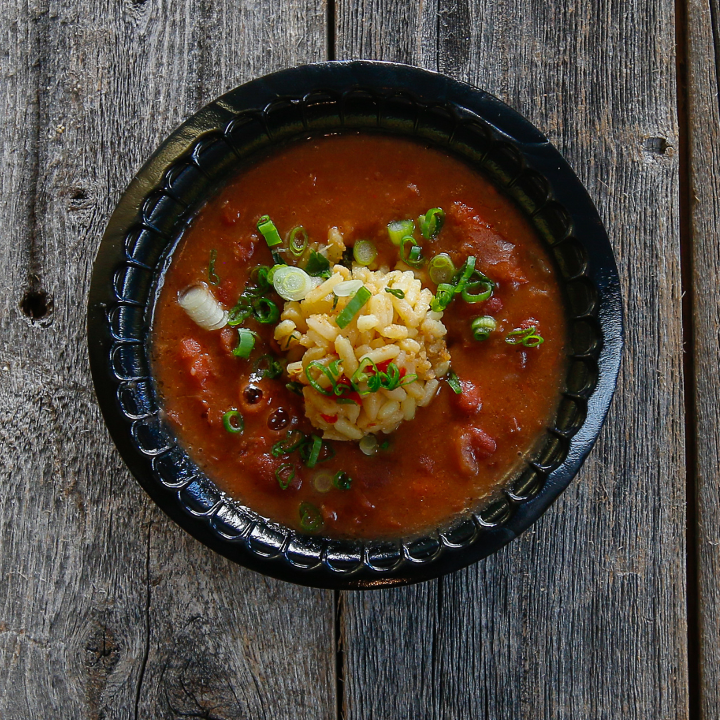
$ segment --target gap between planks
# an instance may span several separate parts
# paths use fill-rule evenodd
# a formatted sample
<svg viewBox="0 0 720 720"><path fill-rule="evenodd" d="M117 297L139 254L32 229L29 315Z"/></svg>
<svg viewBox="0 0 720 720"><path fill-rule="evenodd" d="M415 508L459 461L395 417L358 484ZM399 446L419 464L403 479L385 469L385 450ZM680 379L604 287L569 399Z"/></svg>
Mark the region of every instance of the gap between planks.
<svg viewBox="0 0 720 720"><path fill-rule="evenodd" d="M688 99L688 33L686 0L675 0L676 53L676 79L678 124L680 239L681 264L683 359L685 427L686 494L686 574L688 706L689 720L697 720L701 717L700 702L701 681L700 652L698 549L697 514L697 448L696 375L694 351L694 329L693 310L695 299L695 291L692 283L694 260L691 214Z"/></svg>

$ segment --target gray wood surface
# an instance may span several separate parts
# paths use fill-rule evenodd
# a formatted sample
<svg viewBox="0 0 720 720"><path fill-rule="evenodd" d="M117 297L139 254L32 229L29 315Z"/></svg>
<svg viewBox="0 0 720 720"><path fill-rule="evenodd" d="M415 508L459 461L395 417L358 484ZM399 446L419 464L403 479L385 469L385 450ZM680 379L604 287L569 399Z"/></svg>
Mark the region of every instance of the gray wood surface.
<svg viewBox="0 0 720 720"><path fill-rule="evenodd" d="M46 718L334 718L336 713L333 593L303 589L268 579L230 564L188 537L151 504L123 466L106 433L92 392L85 346L85 300L94 255L111 210L129 180L158 142L201 105L248 78L291 64L324 58L326 50L325 12L321 1L297 1L279 8L258 2L226 3L93 0L84 3L0 0L0 279L0 718L11 720ZM35 293L25 307L41 312L43 290L54 298L53 314L32 326L18 306L28 288Z"/></svg>
<svg viewBox="0 0 720 720"><path fill-rule="evenodd" d="M720 717L720 591L718 460L720 253L718 243L720 155L717 54L720 10L717 0L687 0L688 97L691 301L692 352L696 476L698 589L685 569L686 489L681 308L678 124L675 79L675 4L669 0L523 2L508 0L324 0L216 0L0 0L0 575L0 719L48 718L318 718L359 720L620 718L654 720ZM558 503L524 536L490 559L438 581L392 591L341 594L338 639L334 593L297 588L239 569L189 538L153 506L126 471L104 429L92 390L85 347L85 299L94 255L111 210L135 171L165 135L211 98L253 76L334 54L340 59L358 57L398 60L436 69L489 90L538 124L566 156L594 198L613 242L623 279L628 333L621 383L605 429L584 470ZM698 604L699 657L688 658L687 601ZM329 47L327 19L334 19L335 48ZM335 677L339 649L343 678Z"/></svg>
<svg viewBox="0 0 720 720"><path fill-rule="evenodd" d="M688 116L689 142L691 299L694 332L692 348L695 376L696 485L699 630L698 662L701 718L708 720L720 717L720 582L720 500L717 489L720 472L720 424L717 417L720 404L720 384L717 377L720 364L720 245L718 241L718 229L720 221L720 112L718 104L719 81L718 70L718 38L720 34L719 6L715 1L690 0L688 4Z"/></svg>
<svg viewBox="0 0 720 720"><path fill-rule="evenodd" d="M564 154L588 188L610 233L623 280L627 318L627 347L619 389L605 431L584 470L563 497L530 532L487 561L431 584L372 595L344 594L342 623L347 718L418 718L686 718L688 712L685 587L685 482L682 353L674 5L667 0L602 3L586 0L547 3L506 0L445 0L415 4L363 1L338 3L337 58L369 57L413 63L440 70L491 91L539 125Z"/></svg>

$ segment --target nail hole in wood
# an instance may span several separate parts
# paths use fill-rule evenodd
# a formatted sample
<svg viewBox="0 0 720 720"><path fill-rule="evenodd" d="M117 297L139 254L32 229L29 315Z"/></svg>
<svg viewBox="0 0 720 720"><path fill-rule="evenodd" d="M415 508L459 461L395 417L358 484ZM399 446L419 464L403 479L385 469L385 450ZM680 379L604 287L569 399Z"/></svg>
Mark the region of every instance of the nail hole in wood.
<svg viewBox="0 0 720 720"><path fill-rule="evenodd" d="M656 154L664 155L670 146L665 138L657 137L652 137L645 140L644 149L648 152Z"/></svg>
<svg viewBox="0 0 720 720"><path fill-rule="evenodd" d="M40 288L35 288L31 287L26 290L20 303L20 307L24 315L29 319L32 324L37 324L43 326L49 325L52 319L54 304L53 297Z"/></svg>

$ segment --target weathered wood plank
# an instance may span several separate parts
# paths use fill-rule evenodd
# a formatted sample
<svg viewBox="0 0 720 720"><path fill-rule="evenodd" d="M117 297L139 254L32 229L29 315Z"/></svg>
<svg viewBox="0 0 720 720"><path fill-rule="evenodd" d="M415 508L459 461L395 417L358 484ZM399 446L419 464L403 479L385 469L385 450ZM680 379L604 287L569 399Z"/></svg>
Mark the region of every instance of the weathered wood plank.
<svg viewBox="0 0 720 720"><path fill-rule="evenodd" d="M678 181L673 5L669 0L599 3L583 0L528 4L509 0L441 0L412 6L397 2L339 2L336 56L400 60L440 70L489 90L523 113L544 130L572 164L598 206L616 252L623 280L627 317L627 348L619 391L602 437L580 476L562 498L531 531L492 558L433 584L369 596L344 595L343 625L347 718L364 718L371 707L375 716L387 719L408 717L404 709L428 698L417 717L530 718L682 718L688 715L684 555L685 483L682 395ZM390 693L384 681L390 672L397 682ZM406 622L372 622L388 615ZM403 40L407 31L416 41Z"/></svg>
<svg viewBox="0 0 720 720"><path fill-rule="evenodd" d="M94 255L112 206L146 156L179 122L217 94L257 74L302 61L323 59L326 45L324 5L318 0L302 0L277 7L256 2L232 3L91 0L87 3L0 0L0 95L3 101L0 143L0 429L0 717L27 719L42 717L210 717L335 718L334 606L332 593L300 589L244 571L210 553L168 521L146 498L122 465L104 429L91 389L85 346L85 299ZM36 291L25 308L42 312L44 290L55 299L51 325L29 324L19 306L26 289Z"/></svg>
<svg viewBox="0 0 720 720"><path fill-rule="evenodd" d="M691 214L691 297L694 334L693 348L695 373L696 486L700 640L699 647L701 717L705 720L720 717L720 670L717 665L720 654L720 529L720 502L717 491L717 479L720 472L720 424L717 417L720 404L720 386L717 380L717 369L720 365L720 290L720 247L718 243L718 229L720 225L720 125L718 59L720 31L720 8L714 0L688 0L687 44L690 208Z"/></svg>

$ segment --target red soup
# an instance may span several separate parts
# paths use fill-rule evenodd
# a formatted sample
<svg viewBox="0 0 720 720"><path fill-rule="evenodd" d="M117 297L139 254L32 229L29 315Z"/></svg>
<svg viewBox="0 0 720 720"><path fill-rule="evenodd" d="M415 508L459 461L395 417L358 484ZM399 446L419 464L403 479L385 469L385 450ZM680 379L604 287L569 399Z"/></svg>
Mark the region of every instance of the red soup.
<svg viewBox="0 0 720 720"><path fill-rule="evenodd" d="M298 529L336 537L377 538L408 535L449 523L459 513L479 506L513 476L534 450L557 409L565 369L566 329L561 293L548 255L521 213L484 178L455 157L412 141L386 136L350 134L300 140L244 171L202 209L174 252L156 307L152 343L153 370L165 417L192 458L219 487L265 517Z"/></svg>

